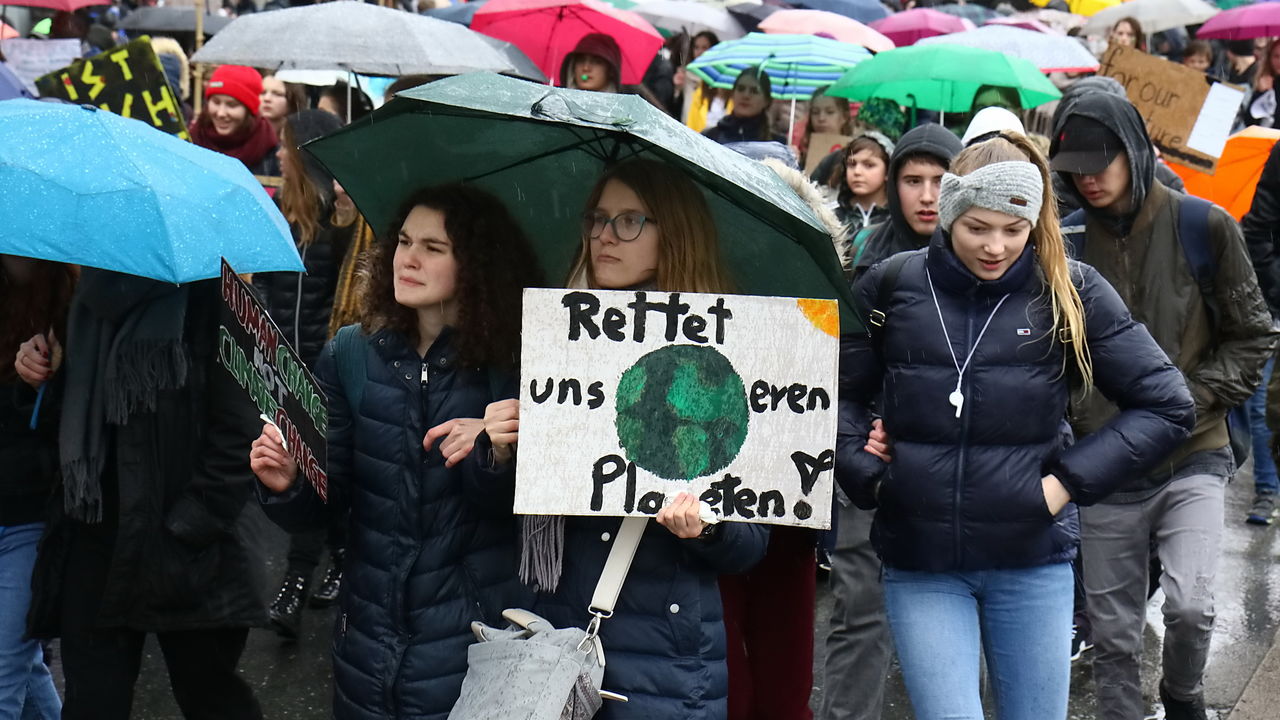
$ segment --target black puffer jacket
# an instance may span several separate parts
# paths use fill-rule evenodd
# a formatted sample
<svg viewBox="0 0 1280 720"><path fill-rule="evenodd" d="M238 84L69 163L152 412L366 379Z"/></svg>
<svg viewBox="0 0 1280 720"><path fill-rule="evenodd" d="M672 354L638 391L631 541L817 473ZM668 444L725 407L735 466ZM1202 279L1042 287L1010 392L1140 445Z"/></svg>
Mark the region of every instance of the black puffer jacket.
<svg viewBox="0 0 1280 720"><path fill-rule="evenodd" d="M908 254L895 287L884 300L876 298L887 261L868 271L857 288L861 301L888 314L879 343L849 341L842 356L841 415L837 446L837 481L860 508L878 507L872 537L884 564L900 569L936 572L1037 566L1072 559L1078 546L1078 511L1070 504L1055 517L1049 514L1041 486L1042 476L1055 473L1078 505L1096 503L1126 478L1143 472L1186 438L1194 422L1193 404L1185 382L1142 325L1135 323L1115 292L1094 269L1073 262L1070 270L1083 301L1096 388L1124 409L1102 429L1068 448L1063 433L1072 373L1064 373L1064 346L1056 340L1045 286L1030 246L1001 279L984 283L970 273L949 248L949 239L939 232L928 249ZM880 396L885 428L894 442L892 463L886 465L863 450L869 425L867 405ZM957 369L940 324L939 313L945 318L955 356L964 362L989 316L991 321L963 378L963 412L959 419L948 399L957 384ZM926 268L936 291L938 307L932 299ZM993 317L992 311L1004 294L1009 296Z"/></svg>
<svg viewBox="0 0 1280 720"><path fill-rule="evenodd" d="M20 525L43 521L50 496L58 478L59 466L57 439L59 414L58 387L60 383L50 382L41 402L35 430L29 428L37 396L37 392L17 378L0 382L0 469L0 527Z"/></svg>
<svg viewBox="0 0 1280 720"><path fill-rule="evenodd" d="M459 366L449 330L436 341L423 359L400 334L385 330L363 339L365 380L359 407L350 406L343 388L334 342L322 353L316 376L329 401L329 461L330 505L321 502L308 483L301 481L288 493L276 496L258 486L267 516L291 533L328 527L329 514L350 507L349 540L334 645L334 716L343 720L404 718L444 720L457 700L466 668L467 647L475 640L468 626L474 619L502 626L501 611L509 607L530 607L533 597L518 581L517 523L512 513L514 486L509 477L484 471L472 460L447 469L440 451L424 452L422 441L429 428L453 418L480 418L489 402L514 395L514 386L495 392L487 373Z"/></svg>

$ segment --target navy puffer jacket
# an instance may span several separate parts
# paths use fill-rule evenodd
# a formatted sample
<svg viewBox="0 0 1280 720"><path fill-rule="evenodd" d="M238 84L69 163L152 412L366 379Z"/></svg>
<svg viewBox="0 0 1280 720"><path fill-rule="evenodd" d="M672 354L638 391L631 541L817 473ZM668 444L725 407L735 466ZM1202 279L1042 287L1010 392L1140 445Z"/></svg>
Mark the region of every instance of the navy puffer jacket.
<svg viewBox="0 0 1280 720"><path fill-rule="evenodd" d="M289 532L326 527L328 513L350 507L349 539L334 644L334 717L342 719L444 720L457 700L466 668L467 647L475 640L468 626L474 619L500 626L502 609L529 606L533 597L517 581L517 526L512 510L514 488L509 478L487 472L471 461L446 469L439 451L424 452L422 442L427 429L453 418L482 418L487 404L499 398L485 372L459 366L448 329L421 358L400 334L384 330L366 338L366 382L359 407L350 407L341 385L333 342L323 351L316 375L329 400L329 451L330 505L322 503L304 480L280 497L259 488L267 515Z"/></svg>
<svg viewBox="0 0 1280 720"><path fill-rule="evenodd" d="M1127 479L1141 474L1180 445L1194 425L1194 407L1184 380L1144 327L1133 320L1113 288L1090 266L1072 262L1069 269L1084 305L1095 387L1122 409L1103 429L1068 447L1063 431L1073 370L1064 375L1064 346L1053 332L1048 294L1031 246L998 281L980 282L955 256L945 235L938 233L928 248L907 254L895 286L886 300L876 298L889 260L871 269L856 288L866 307L885 311L887 318L879 341L849 340L842 349L841 421L837 446L837 480L859 507L877 508L872 540L885 565L901 569L936 572L1028 567L1071 560L1078 547L1078 515L1071 503L1055 517L1049 514L1040 481L1053 472L1080 506L1095 503ZM938 306L945 320L955 355L962 365L993 309L1005 293L1010 295L992 319L963 378L964 409L959 419L948 399L957 384L957 368L943 338ZM863 450L869 425L868 405L879 396L886 431L894 443L889 466ZM932 300L926 269L936 291L938 308Z"/></svg>

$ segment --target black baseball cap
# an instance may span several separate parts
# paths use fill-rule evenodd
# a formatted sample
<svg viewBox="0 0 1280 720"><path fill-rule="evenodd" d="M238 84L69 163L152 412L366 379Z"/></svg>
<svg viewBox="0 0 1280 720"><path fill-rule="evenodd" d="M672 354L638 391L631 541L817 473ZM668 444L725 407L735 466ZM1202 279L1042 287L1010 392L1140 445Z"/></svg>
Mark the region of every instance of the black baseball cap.
<svg viewBox="0 0 1280 720"><path fill-rule="evenodd" d="M1119 153L1126 149L1119 136L1104 124L1094 119L1079 115L1072 115L1059 131L1055 144L1056 148L1050 164L1054 171L1088 175L1098 173L1107 168Z"/></svg>

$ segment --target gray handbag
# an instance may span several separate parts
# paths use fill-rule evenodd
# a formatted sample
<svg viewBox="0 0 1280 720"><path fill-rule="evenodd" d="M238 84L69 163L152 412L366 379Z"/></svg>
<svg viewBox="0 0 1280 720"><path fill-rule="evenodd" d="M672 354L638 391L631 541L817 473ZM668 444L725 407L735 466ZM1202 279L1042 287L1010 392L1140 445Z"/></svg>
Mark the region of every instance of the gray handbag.
<svg viewBox="0 0 1280 720"><path fill-rule="evenodd" d="M601 622L610 617L649 518L625 517L613 543L588 609L592 617L586 630L575 628L557 629L546 620L524 609L507 609L502 615L512 625L502 630L475 621L471 624L478 641L468 648L468 668L459 699L449 715L450 720L590 720L602 706L604 699L626 702L626 697L601 690L606 657L598 635Z"/></svg>

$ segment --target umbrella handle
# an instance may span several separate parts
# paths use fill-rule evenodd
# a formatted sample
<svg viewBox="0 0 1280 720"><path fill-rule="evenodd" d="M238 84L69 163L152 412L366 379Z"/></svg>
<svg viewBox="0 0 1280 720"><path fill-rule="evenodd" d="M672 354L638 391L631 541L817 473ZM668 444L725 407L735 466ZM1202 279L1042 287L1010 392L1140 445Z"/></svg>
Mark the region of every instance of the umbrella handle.
<svg viewBox="0 0 1280 720"><path fill-rule="evenodd" d="M46 388L47 383L43 383L38 387L37 395L31 416L29 422L29 429L33 431L37 429L39 414Z"/></svg>

